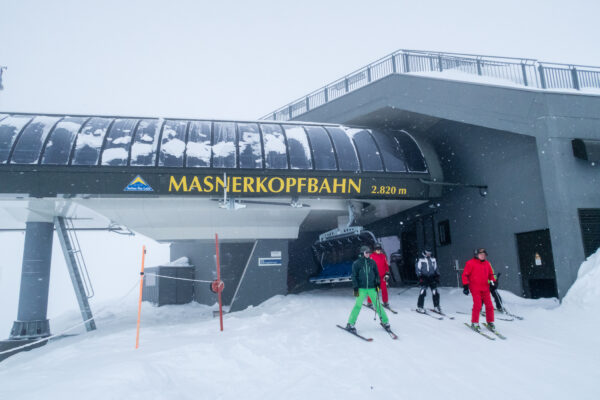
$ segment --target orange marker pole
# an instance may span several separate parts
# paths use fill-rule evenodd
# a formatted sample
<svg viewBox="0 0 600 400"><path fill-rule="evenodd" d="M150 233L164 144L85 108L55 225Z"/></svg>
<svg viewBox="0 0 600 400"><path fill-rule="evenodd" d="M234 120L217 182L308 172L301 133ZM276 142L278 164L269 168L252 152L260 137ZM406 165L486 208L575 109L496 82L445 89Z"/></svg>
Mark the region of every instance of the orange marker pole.
<svg viewBox="0 0 600 400"><path fill-rule="evenodd" d="M135 348L138 349L139 345L139 340L140 326L141 316L142 296L143 290L144 268L145 258L146 252L146 248L144 244L143 249L142 256L142 260L140 276L140 289L138 309L137 327L136 340L136 344Z"/></svg>
<svg viewBox="0 0 600 400"><path fill-rule="evenodd" d="M222 291L220 285L221 284L220 265L219 248L218 235L219 234L215 233L216 247L216 260L217 276L217 280L219 285L218 296L219 307L220 323L220 330L223 331L223 323L222 302L222 298L221 293Z"/></svg>

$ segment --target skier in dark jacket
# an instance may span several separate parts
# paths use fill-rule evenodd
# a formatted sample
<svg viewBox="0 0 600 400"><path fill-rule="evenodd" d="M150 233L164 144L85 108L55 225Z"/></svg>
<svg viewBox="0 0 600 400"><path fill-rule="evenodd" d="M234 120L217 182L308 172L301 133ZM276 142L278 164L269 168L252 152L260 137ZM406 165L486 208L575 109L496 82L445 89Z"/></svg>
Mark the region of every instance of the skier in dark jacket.
<svg viewBox="0 0 600 400"><path fill-rule="evenodd" d="M379 315L384 328L389 329L389 320L378 299L378 293L380 286L380 279L376 263L370 258L371 250L367 245L360 248L360 254L358 258L352 265L352 279L354 294L356 301L354 307L351 312L346 329L356 333L355 324L361 309L364 300L367 295L376 306L376 311Z"/></svg>
<svg viewBox="0 0 600 400"><path fill-rule="evenodd" d="M490 292L494 300L496 306L496 310L500 312L504 312L503 303L500 295L498 292L498 279L500 275L500 273L496 274L494 271L492 266L492 270L494 274L495 281L490 280L489 282L490 288Z"/></svg>
<svg viewBox="0 0 600 400"><path fill-rule="evenodd" d="M418 259L415 268L417 277L419 280L420 290L418 299L417 310L419 312L424 313L424 302L428 286L432 292L434 308L438 313L442 313L440 306L440 296L437 287L440 280L440 276L437 261L433 256L430 250L427 249L422 252L422 257Z"/></svg>

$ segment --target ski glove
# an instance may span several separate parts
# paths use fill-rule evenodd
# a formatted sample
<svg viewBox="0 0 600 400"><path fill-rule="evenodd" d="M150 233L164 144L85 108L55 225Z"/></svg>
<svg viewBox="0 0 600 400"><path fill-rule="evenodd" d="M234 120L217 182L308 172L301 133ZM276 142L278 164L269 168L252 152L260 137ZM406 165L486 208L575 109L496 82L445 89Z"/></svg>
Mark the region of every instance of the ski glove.
<svg viewBox="0 0 600 400"><path fill-rule="evenodd" d="M356 287L354 290L354 297L358 297L359 295L359 291Z"/></svg>
<svg viewBox="0 0 600 400"><path fill-rule="evenodd" d="M385 276L383 277L386 282L388 282L390 278L390 276L389 272L387 272L383 275Z"/></svg>
<svg viewBox="0 0 600 400"><path fill-rule="evenodd" d="M465 295L469 295L469 288L468 286L470 285L466 284L463 287L463 292Z"/></svg>

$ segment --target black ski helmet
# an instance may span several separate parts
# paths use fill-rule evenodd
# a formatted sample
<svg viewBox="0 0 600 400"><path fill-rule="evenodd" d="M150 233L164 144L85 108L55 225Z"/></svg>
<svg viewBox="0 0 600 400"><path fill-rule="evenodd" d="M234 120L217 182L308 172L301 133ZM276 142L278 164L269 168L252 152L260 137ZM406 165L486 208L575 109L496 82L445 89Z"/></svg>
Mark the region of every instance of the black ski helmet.
<svg viewBox="0 0 600 400"><path fill-rule="evenodd" d="M382 245L379 243L375 243L374 246L374 250L382 250Z"/></svg>
<svg viewBox="0 0 600 400"><path fill-rule="evenodd" d="M474 257L477 257L479 253L485 253L487 257L488 254L485 248L478 248L474 250Z"/></svg>
<svg viewBox="0 0 600 400"><path fill-rule="evenodd" d="M370 246L366 245L362 245L364 246L361 246L359 250L360 252L360 254L365 254L363 253L367 252L371 253L371 249Z"/></svg>
<svg viewBox="0 0 600 400"><path fill-rule="evenodd" d="M431 257L433 253L432 252L430 249L426 248L427 249L423 249L423 251L421 253L422 256L425 257Z"/></svg>

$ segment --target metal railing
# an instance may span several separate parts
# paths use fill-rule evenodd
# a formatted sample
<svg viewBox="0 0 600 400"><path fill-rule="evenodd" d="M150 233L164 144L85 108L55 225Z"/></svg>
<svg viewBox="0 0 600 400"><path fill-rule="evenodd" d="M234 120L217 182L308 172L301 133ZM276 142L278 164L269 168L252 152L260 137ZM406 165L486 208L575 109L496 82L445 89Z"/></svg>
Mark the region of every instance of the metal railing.
<svg viewBox="0 0 600 400"><path fill-rule="evenodd" d="M290 120L346 94L392 74L415 74L441 77L459 80L471 80L477 82L490 84L529 87L543 89L569 89L573 90L600 89L600 67L552 63L543 62L533 59L503 57L410 50L399 50L349 74L340 79L262 117L263 120Z"/></svg>

